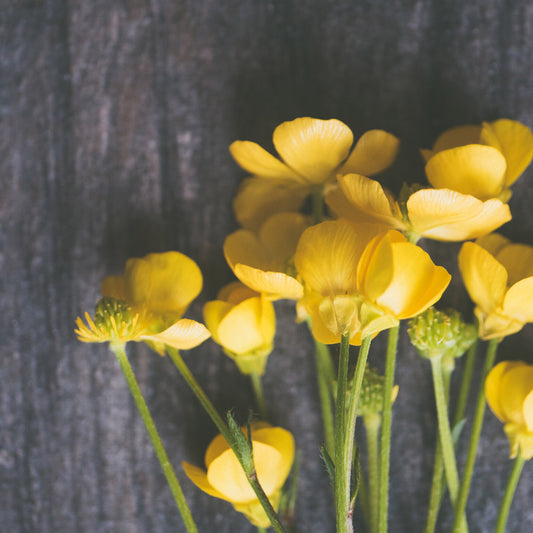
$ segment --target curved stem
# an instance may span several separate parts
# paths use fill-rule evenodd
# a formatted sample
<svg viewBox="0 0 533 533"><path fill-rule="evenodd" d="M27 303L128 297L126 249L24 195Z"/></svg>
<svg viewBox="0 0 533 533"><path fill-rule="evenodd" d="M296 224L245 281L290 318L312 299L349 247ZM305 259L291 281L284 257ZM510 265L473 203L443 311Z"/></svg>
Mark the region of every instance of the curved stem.
<svg viewBox="0 0 533 533"><path fill-rule="evenodd" d="M482 376L479 387L472 426L469 446L465 465L460 487L457 501L454 507L456 515L454 520L453 531L457 531L458 521L458 517L465 512L467 500L474 468L479 440L482 427L485 408L485 390L484 385L488 374L493 367L500 339L493 339L489 341Z"/></svg>
<svg viewBox="0 0 533 533"><path fill-rule="evenodd" d="M337 394L335 412L335 497L336 515L337 533L351 533L353 530L351 519L349 515L350 501L350 481L351 457L347 458L345 446L346 436L346 401L349 353L349 332L341 337L340 352L337 386Z"/></svg>
<svg viewBox="0 0 533 533"><path fill-rule="evenodd" d="M254 395L261 420L266 421L268 418L262 384L262 379L260 375L253 371L250 375Z"/></svg>
<svg viewBox="0 0 533 533"><path fill-rule="evenodd" d="M452 502L455 508L457 500L459 488L459 480L455 456L453 441L449 421L445 386L442 372L441 357L435 357L430 360L434 385L434 389L438 420L439 436L441 444L444 467L448 488ZM467 531L466 519L462 515L457 522L458 531Z"/></svg>
<svg viewBox="0 0 533 533"><path fill-rule="evenodd" d="M333 374L333 369L329 350L327 346L315 340L315 352L319 393L324 431L325 444L327 450L330 455L334 453L334 423L332 409L332 396L331 392L334 379Z"/></svg>
<svg viewBox="0 0 533 533"><path fill-rule="evenodd" d="M452 427L454 427L463 419L465 412L471 384L478 343L478 338L471 346L467 352L463 370L459 393L453 420Z"/></svg>
<svg viewBox="0 0 533 533"><path fill-rule="evenodd" d="M523 457L521 456L520 451L514 462L512 470L509 477L499 512L495 533L504 533L510 508L514 495L525 461Z"/></svg>
<svg viewBox="0 0 533 533"><path fill-rule="evenodd" d="M242 466L248 481L271 522L272 526L277 533L287 533L271 503L260 484L257 478L255 471L247 472L240 453L235 441L225 421L221 418L216 409L190 371L177 350L167 345L166 349L171 358L178 370L224 437Z"/></svg>
<svg viewBox="0 0 533 533"><path fill-rule="evenodd" d="M377 413L364 416L364 423L366 431L367 441L369 491L370 501L370 515L369 520L371 533L376 533L378 525L377 521L378 517L379 487L379 436L381 424L381 415Z"/></svg>
<svg viewBox="0 0 533 533"><path fill-rule="evenodd" d="M397 349L399 333L399 325L389 330L385 367L384 398L383 402L379 473L380 477L379 486L379 510L378 529L379 533L386 533L388 528L388 495L389 481L390 459L391 437L392 397Z"/></svg>
<svg viewBox="0 0 533 533"><path fill-rule="evenodd" d="M116 356L123 372L133 397L151 440L153 446L173 495L177 506L184 522L187 532L192 533L197 533L197 529L187 504L181 487L169 460L153 420L151 416L130 364L127 357L124 344L110 344L110 348Z"/></svg>

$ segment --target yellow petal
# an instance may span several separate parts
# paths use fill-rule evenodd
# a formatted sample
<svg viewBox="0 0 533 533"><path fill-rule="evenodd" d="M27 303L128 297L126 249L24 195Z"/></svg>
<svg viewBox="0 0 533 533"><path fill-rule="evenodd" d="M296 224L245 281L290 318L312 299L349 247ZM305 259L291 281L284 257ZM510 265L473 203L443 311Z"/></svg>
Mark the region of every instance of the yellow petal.
<svg viewBox="0 0 533 533"><path fill-rule="evenodd" d="M384 190L380 183L364 176L355 174L349 174L338 178L338 183L347 200L360 212L368 217L372 220L386 224L393 227L402 227L401 217L398 206L392 196L388 191ZM328 206L332 200L334 204L333 209L336 210L336 206L343 208L331 196L328 200Z"/></svg>
<svg viewBox="0 0 533 533"><path fill-rule="evenodd" d="M375 302L380 295L384 293L392 281L394 273L393 261L392 244L393 240L406 240L399 232L389 231L374 238L365 248L358 266L357 279L357 284L360 292L370 301Z"/></svg>
<svg viewBox="0 0 533 533"><path fill-rule="evenodd" d="M375 300L379 305L391 310L394 316L400 319L410 318L420 313L432 305L439 299L451 280L451 276L443 267L435 266L428 254L418 246L407 242L399 242L392 245L392 262L394 270L394 275L387 289Z"/></svg>
<svg viewBox="0 0 533 533"><path fill-rule="evenodd" d="M507 422L511 422L522 426L526 425L523 416L523 409L524 401L529 393L533 390L533 367L525 364L520 364L508 369L501 377L501 397L500 401L503 414L503 419Z"/></svg>
<svg viewBox="0 0 533 533"><path fill-rule="evenodd" d="M501 248L495 256L498 261L506 268L508 275L508 285L512 285L523 279L533 276L533 247L522 244L509 243L508 245Z"/></svg>
<svg viewBox="0 0 533 533"><path fill-rule="evenodd" d="M207 473L200 468L187 462L183 461L182 466L186 474L193 483L203 491L212 496L226 500L228 499L221 493L215 489L211 486L207 479Z"/></svg>
<svg viewBox="0 0 533 533"><path fill-rule="evenodd" d="M310 192L309 186L301 185L296 182L288 182L280 180L255 178L250 178L243 180L233 201L233 208L237 220L242 227L256 231L267 218L278 212L299 211L306 197Z"/></svg>
<svg viewBox="0 0 533 533"><path fill-rule="evenodd" d="M466 125L464 126L455 127L446 131L439 136L432 149L434 153L456 147L479 143L480 136L482 127L474 125Z"/></svg>
<svg viewBox="0 0 533 533"><path fill-rule="evenodd" d="M461 241L475 238L493 231L511 219L511 214L508 205L494 199L483 202L469 195L465 195L448 189L423 189L410 196L407 202L408 215L413 231L425 237L445 241Z"/></svg>
<svg viewBox="0 0 533 533"><path fill-rule="evenodd" d="M210 485L228 500L234 503L243 503L256 499L255 494L248 482L241 466L232 450L226 450L211 462L207 474L207 478ZM281 453L272 446L253 441L253 448L254 460L259 481L268 496L279 488L278 468L284 463Z"/></svg>
<svg viewBox="0 0 533 533"><path fill-rule="evenodd" d="M294 456L295 445L293 435L288 431L279 427L267 427L260 429L252 430L253 441L265 444L274 448L279 452L281 456L277 471L278 481L278 486L281 487L288 476L292 467ZM267 464L264 468L268 468Z"/></svg>
<svg viewBox="0 0 533 533"><path fill-rule="evenodd" d="M527 430L531 433L533 433L533 382L530 382L530 388L531 392L525 397L523 404L523 417L526 424Z"/></svg>
<svg viewBox="0 0 533 533"><path fill-rule="evenodd" d="M141 259L134 258L127 261L124 275L127 300L133 305L139 305L156 314L173 314L180 317L193 299L200 293L202 286L202 275L200 269L194 261L182 253L172 251L164 253L150 254Z"/></svg>
<svg viewBox="0 0 533 533"><path fill-rule="evenodd" d="M254 175L265 178L290 179L288 180L302 181L300 177L284 163L269 153L256 143L248 141L236 141L231 144L229 149L232 156L239 165L248 172Z"/></svg>
<svg viewBox="0 0 533 533"><path fill-rule="evenodd" d="M309 288L324 296L341 295L352 293L356 290L356 277L357 265L363 249L359 237L350 224L344 221L327 221L306 229L301 235L294 258L296 269Z"/></svg>
<svg viewBox="0 0 533 533"><path fill-rule="evenodd" d="M101 292L103 296L112 297L116 299L125 300L126 298L126 291L124 278L121 276L107 276L104 280L101 285Z"/></svg>
<svg viewBox="0 0 533 533"><path fill-rule="evenodd" d="M480 246L471 242L467 242L463 244L458 256L459 268L466 288L472 300L486 313L490 313L502 304L506 290L507 282L507 273L504 267L488 252Z"/></svg>
<svg viewBox="0 0 533 533"><path fill-rule="evenodd" d="M206 450L204 461L206 466L208 469L213 460L220 456L223 452L231 448L222 434L218 434L210 443Z"/></svg>
<svg viewBox="0 0 533 533"><path fill-rule="evenodd" d="M265 246L269 253L271 260L271 264L277 269L284 271L288 260L293 258L298 241L302 233L309 225L309 218L299 213L279 213L267 219L260 229L259 236L261 243Z"/></svg>
<svg viewBox="0 0 533 533"><path fill-rule="evenodd" d="M191 349L199 345L211 336L207 328L202 324L193 320L187 319L181 319L159 334L143 335L140 339L163 343L177 349L184 350Z"/></svg>
<svg viewBox="0 0 533 533"><path fill-rule="evenodd" d="M223 319L234 306L230 303L219 300L210 301L205 304L203 308L203 313L204 321L214 340L219 344L221 344L218 332L219 325Z"/></svg>
<svg viewBox="0 0 533 533"><path fill-rule="evenodd" d="M351 336L360 329L357 301L353 296L338 296L331 298L332 297L323 298L318 307L318 312L322 323L327 327L337 340L336 342L340 342L340 337L349 333Z"/></svg>
<svg viewBox="0 0 533 533"><path fill-rule="evenodd" d="M259 296L259 294L247 287L239 281L235 281L226 285L220 289L217 295L217 300L221 300L236 305L244 300L252 297Z"/></svg>
<svg viewBox="0 0 533 533"><path fill-rule="evenodd" d="M533 321L533 277L529 277L518 282L510 287L505 296L503 304L503 312L508 315L524 323Z"/></svg>
<svg viewBox="0 0 533 533"><path fill-rule="evenodd" d="M265 300L259 297L255 297L242 302L229 311L219 324L218 333L220 344L230 351L236 354L245 354L272 344L275 331L275 316L272 303ZM270 328L263 327L266 319L270 322ZM266 333L265 337L262 335Z"/></svg>
<svg viewBox="0 0 533 533"><path fill-rule="evenodd" d="M487 377L485 383L485 393L487 402L490 408L500 421L504 422L504 412L501 404L502 396L502 391L501 384L503 375L510 369L520 365L523 363L519 362L503 361L492 368Z"/></svg>
<svg viewBox="0 0 533 533"><path fill-rule="evenodd" d="M501 151L507 162L507 168L505 178L505 185L508 187L513 184L516 180L525 170L530 163L533 157L533 132L526 126L517 121L506 119L501 119L490 123L483 123L481 135L481 142L494 147Z"/></svg>
<svg viewBox="0 0 533 533"><path fill-rule="evenodd" d="M281 272L265 271L242 264L236 264L234 270L235 275L246 285L256 291L265 295L271 299L280 299L284 298L298 300L303 297L303 286L294 278Z"/></svg>
<svg viewBox="0 0 533 533"><path fill-rule="evenodd" d="M502 338L516 333L522 329L525 323L508 315L504 315L501 310L493 311L489 313L485 313L477 306L474 311L479 323L479 337L483 340Z"/></svg>
<svg viewBox="0 0 533 533"><path fill-rule="evenodd" d="M399 147L399 138L385 131L376 129L368 131L361 136L346 162L341 169L341 173L345 174L352 173L368 176L374 175L383 171L387 168L392 165L397 155Z"/></svg>
<svg viewBox="0 0 533 533"><path fill-rule="evenodd" d="M464 194L469 194L483 200L487 200L491 198L497 198L502 191L506 167L506 162L504 157L497 149L487 146L473 144L442 151L438 153L428 161L425 168L428 180L434 188L448 188Z"/></svg>
<svg viewBox="0 0 533 533"><path fill-rule="evenodd" d="M264 269L268 268L270 264L270 259L267 251L254 233L248 230L241 229L234 232L227 236L224 242L223 249L226 260L231 269L235 271L235 265L241 263L255 268Z"/></svg>
<svg viewBox="0 0 533 533"><path fill-rule="evenodd" d="M353 141L353 136L349 128L344 124L336 119L322 120L306 117L283 123L274 130L273 141L276 149L286 164L311 183L323 183L329 179L347 156Z"/></svg>
<svg viewBox="0 0 533 533"><path fill-rule="evenodd" d="M503 248L511 244L510 240L502 235L497 233L492 233L477 239L476 243L487 251L493 256L497 258L499 253L503 250Z"/></svg>

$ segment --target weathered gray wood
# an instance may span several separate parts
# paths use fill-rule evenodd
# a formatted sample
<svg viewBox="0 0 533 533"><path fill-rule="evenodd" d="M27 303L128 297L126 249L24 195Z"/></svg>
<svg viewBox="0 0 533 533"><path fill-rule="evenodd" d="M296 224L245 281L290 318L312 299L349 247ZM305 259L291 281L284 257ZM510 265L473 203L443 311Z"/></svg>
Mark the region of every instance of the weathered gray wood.
<svg viewBox="0 0 533 533"><path fill-rule="evenodd" d="M397 190L402 180L423 179L417 147L428 146L445 127L501 117L515 118L533 127L533 5L527 1L322 1L152 0L110 1L22 0L3 2L0 18L0 172L1 356L0 529L11 532L172 532L185 531L115 359L104 347L80 345L73 336L73 319L96 303L100 281L109 273L118 273L127 257L176 248L197 260L205 275L205 289L188 316L201 318L201 304L232 278L220 250L225 235L235 228L229 203L243 174L228 156L227 146L238 137L269 145L274 126L296 116L339 117L357 134L376 126L400 135L404 148L398 164L387 176L388 184ZM277 349L269 364L264 386L275 422L293 431L302 450L302 476L298 512L299 532L333 532L334 528L326 475L317 455L321 430L311 343L302 327L293 325L290 306L281 304ZM421 530L425 514L435 428L429 367L414 354L403 334L397 379L401 389L394 414L391 511L391 532L406 533ZM202 532L254 531L230 506L205 496L187 481L178 466L183 459L199 462L214 429L169 363L140 346L130 349L132 361ZM469 513L472 533L491 531L508 468L507 444L499 422L487 415ZM252 400L249 385L214 345L208 343L185 355L195 374L221 409L234 407L243 415ZM515 186L511 206L515 218L502 231L513 238L533 245L533 171L529 170ZM509 531L525 533L533 529L530 464L526 466L511 514ZM500 357L531 360L532 330L528 327L502 344ZM425 243L437 261L454 271L457 246ZM457 278L445 299L468 313L470 305ZM448 531L451 519L446 516L441 531ZM375 342L382 352L384 338ZM379 364L379 348L372 358Z"/></svg>

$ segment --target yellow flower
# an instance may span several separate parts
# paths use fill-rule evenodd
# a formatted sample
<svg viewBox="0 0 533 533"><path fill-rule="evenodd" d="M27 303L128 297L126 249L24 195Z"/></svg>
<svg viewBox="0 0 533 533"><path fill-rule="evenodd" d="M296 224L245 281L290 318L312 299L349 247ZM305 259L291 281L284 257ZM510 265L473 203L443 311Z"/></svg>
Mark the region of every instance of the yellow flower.
<svg viewBox="0 0 533 533"><path fill-rule="evenodd" d="M350 153L354 135L347 126L338 120L322 120L305 117L281 124L274 130L273 143L282 160L276 158L257 144L249 141L235 141L230 147L230 152L238 164L254 176L244 181L234 201L234 208L237 220L244 227L256 230L268 216L278 212L298 210L307 195L334 180L337 172L345 173L354 172L370 175L377 174L392 164L397 154L399 142L396 137L382 130L370 130L363 135Z"/></svg>
<svg viewBox="0 0 533 533"><path fill-rule="evenodd" d="M110 276L103 281L101 290L104 297L97 306L94 322L86 312L87 325L78 317L78 339L84 342L116 342L143 341L148 342L159 354L164 354L166 344L178 349L190 349L207 339L210 335L205 326L192 320L180 318L189 304L200 292L202 285L202 273L193 260L178 252L168 252L156 254L150 254L142 258L134 258L127 261L124 276Z"/></svg>
<svg viewBox="0 0 533 533"><path fill-rule="evenodd" d="M510 457L514 458L519 454L526 460L533 458L533 366L520 361L505 361L495 366L488 375L485 384L486 399L491 409L501 422L505 424L504 429L510 442Z"/></svg>
<svg viewBox="0 0 533 533"><path fill-rule="evenodd" d="M451 280L451 276L443 267L435 265L428 254L419 247L411 243L399 232L392 230L377 236L367 245L358 265L357 274L358 290L363 297L360 313L362 336L376 333L384 329L397 325L399 320L411 318L421 313L438 301Z"/></svg>
<svg viewBox="0 0 533 533"><path fill-rule="evenodd" d="M200 489L210 495L231 502L235 509L245 515L254 526L266 528L270 526L270 522L247 480L240 464L222 435L218 435L207 448L205 459L206 470L184 462L183 466L186 474ZM275 427L263 422L256 422L251 424L251 435L254 459L258 480L275 509L278 508L281 489L290 472L294 457L294 440L290 432L279 427ZM246 436L247 428L241 428Z"/></svg>
<svg viewBox="0 0 533 533"><path fill-rule="evenodd" d="M303 294L303 287L294 277L293 256L298 240L302 232L308 225L308 219L299 213L279 213L271 217L263 223L259 231L255 233L249 230L241 229L229 235L224 242L224 253L227 261L238 279L256 292L262 293L271 299L284 298L299 300Z"/></svg>
<svg viewBox="0 0 533 533"><path fill-rule="evenodd" d="M223 347L226 354L234 360L242 373L247 374L255 373L263 375L268 355L272 352L276 325L276 319L273 305L269 300L238 282L227 285L220 291L215 301L207 302L204 307L204 320L215 341Z"/></svg>
<svg viewBox="0 0 533 533"><path fill-rule="evenodd" d="M448 188L484 200L498 198L505 202L509 200L511 193L510 187L526 169L533 157L533 134L528 127L514 120L501 119L490 123L485 122L480 126L466 126L454 128L442 134L437 140L432 150L421 151L426 159L426 174L429 182L436 188Z"/></svg>
<svg viewBox="0 0 533 533"><path fill-rule="evenodd" d="M459 254L459 267L467 290L471 298L476 305L475 312L479 322L480 338L485 339L503 337L517 332L528 322L533 322L533 247L521 244L514 244L501 235L491 234L476 241L464 243Z"/></svg>
<svg viewBox="0 0 533 533"><path fill-rule="evenodd" d="M372 223L384 225L412 235L444 241L460 241L475 238L493 231L512 218L508 205L497 199L482 201L472 196L447 189L422 189L413 191L404 201L397 201L389 191L385 189L376 181L358 174L349 174L338 178L338 186L331 189L326 196L326 202L337 215L359 223Z"/></svg>

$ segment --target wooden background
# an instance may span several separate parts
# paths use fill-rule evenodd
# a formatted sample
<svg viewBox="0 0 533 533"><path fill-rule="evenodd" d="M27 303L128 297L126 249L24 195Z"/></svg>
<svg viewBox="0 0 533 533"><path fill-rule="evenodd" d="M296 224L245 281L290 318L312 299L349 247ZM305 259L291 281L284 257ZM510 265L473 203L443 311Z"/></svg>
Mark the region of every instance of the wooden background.
<svg viewBox="0 0 533 533"><path fill-rule="evenodd" d="M402 154L385 181L397 191L403 180L423 180L423 168L417 149L428 145L448 126L509 117L533 126L533 4L527 0L355 0L70 0L1 0L0 5L0 180L1 348L0 529L7 532L172 533L185 531L116 361L103 345L81 345L73 334L75 316L94 307L104 275L120 272L127 257L176 248L197 260L205 276L205 288L187 315L200 320L202 304L232 277L220 251L225 235L236 228L229 204L243 175L226 150L234 139L250 139L270 147L273 128L282 121L302 116L343 119L357 136L369 128L384 128L402 137ZM321 429L311 342L304 328L294 325L290 305L281 303L277 347L268 364L264 386L274 421L292 431L303 454L298 513L299 532L333 533L333 516L326 475L318 457ZM199 463L215 429L170 363L140 346L131 346L131 360L202 532L253 532L253 528L227 504L204 495L186 479L179 465L182 459ZM397 376L400 389L393 422L391 533L421 532L425 518L435 427L429 366L412 351L403 331ZM500 424L490 412L486 417L469 512L472 533L492 531L509 466L507 442ZM251 388L212 342L184 354L196 376L221 409L234 407L241 416L251 403ZM501 232L517 240L533 244L532 168L517 183L510 203L514 218ZM511 514L509 532L533 531L532 465L526 465ZM499 358L532 360L533 330L528 327L502 344ZM436 261L455 273L458 245L423 242ZM456 277L444 301L471 313L469 301ZM371 360L381 365L384 338L377 338ZM450 527L450 507L444 506L442 532Z"/></svg>

